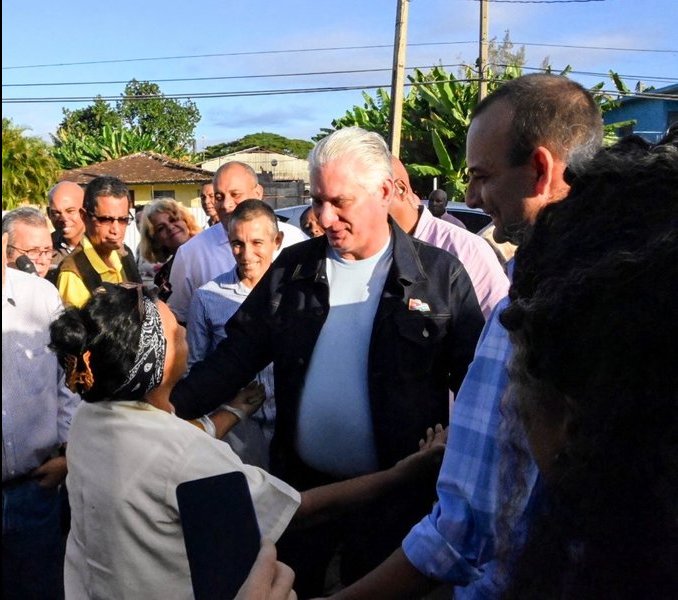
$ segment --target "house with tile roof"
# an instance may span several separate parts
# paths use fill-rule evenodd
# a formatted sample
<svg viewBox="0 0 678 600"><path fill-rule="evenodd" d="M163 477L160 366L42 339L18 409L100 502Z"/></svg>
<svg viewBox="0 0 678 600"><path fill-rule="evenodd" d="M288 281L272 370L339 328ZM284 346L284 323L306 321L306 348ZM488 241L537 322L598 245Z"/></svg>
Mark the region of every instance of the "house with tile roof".
<svg viewBox="0 0 678 600"><path fill-rule="evenodd" d="M125 182L130 188L135 205L146 204L159 197L170 197L188 207L200 207L199 195L202 184L212 180L213 173L192 164L149 151L145 151L119 158L65 171L61 174L60 181L71 181L84 186L97 176L114 176Z"/></svg>
<svg viewBox="0 0 678 600"><path fill-rule="evenodd" d="M215 172L192 164L180 161L154 152L144 151L116 159L101 162L62 172L59 181L72 181L84 187L94 178L100 176L114 176L125 182L129 186L135 206L146 204L157 198L170 197L190 208L200 208L199 192L203 183L212 181ZM290 181L275 181L271 172L260 171L257 176L264 189L264 198L274 209L303 203L307 191L303 179L294 179ZM242 160L241 156L232 156L229 160Z"/></svg>

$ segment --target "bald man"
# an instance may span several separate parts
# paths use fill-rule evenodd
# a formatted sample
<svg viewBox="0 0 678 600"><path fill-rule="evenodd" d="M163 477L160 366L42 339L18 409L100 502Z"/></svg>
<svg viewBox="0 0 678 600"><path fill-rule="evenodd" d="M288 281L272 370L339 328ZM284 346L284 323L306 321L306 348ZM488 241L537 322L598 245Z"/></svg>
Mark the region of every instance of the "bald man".
<svg viewBox="0 0 678 600"><path fill-rule="evenodd" d="M52 234L53 247L58 253L53 263L55 267L63 258L69 254L77 247L85 233L85 224L82 218L81 212L84 196L84 189L76 183L68 181L62 181L54 186L48 193L48 206L47 213L55 230Z"/></svg>
<svg viewBox="0 0 678 600"><path fill-rule="evenodd" d="M433 216L462 228L466 230L466 225L460 220L447 212L446 209L448 201L447 194L443 189L436 189L429 194L428 201L428 208Z"/></svg>
<svg viewBox="0 0 678 600"><path fill-rule="evenodd" d="M408 173L400 160L393 156L392 161L396 193L388 211L401 228L415 238L424 241L447 251L459 259L465 268L471 280L484 316L486 320L493 308L508 292L509 282L496 256L486 242L480 237L441 219L435 218L427 208L422 205L412 190Z"/></svg>

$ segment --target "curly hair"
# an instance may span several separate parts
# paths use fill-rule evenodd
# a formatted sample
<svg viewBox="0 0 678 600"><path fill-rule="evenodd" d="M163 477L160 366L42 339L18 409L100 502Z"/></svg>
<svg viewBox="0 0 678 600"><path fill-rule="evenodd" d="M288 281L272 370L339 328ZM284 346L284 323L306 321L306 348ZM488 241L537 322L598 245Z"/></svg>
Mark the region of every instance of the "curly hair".
<svg viewBox="0 0 678 600"><path fill-rule="evenodd" d="M678 506L678 371L673 347L678 337L675 296L678 285L678 149L674 132L654 148L636 137L599 152L583 171L569 174L572 187L568 198L543 209L528 240L518 250L510 305L500 317L509 332L516 351L511 363L512 392L504 399L508 429L523 424L529 433L532 418L539 413L563 424L564 438L549 466L542 512L533 519L524 549L514 565L509 566L510 582L507 598L675 598L678 594ZM511 533L503 531L505 543Z"/></svg>
<svg viewBox="0 0 678 600"><path fill-rule="evenodd" d="M153 224L150 219L151 215L159 213L166 213L176 220L183 220L187 225L190 239L201 232L201 228L194 216L187 208L170 198L159 198L144 207L140 230L141 235L140 246L140 251L143 257L150 262L164 262L170 257L171 253L168 249L160 245L154 237L155 229Z"/></svg>
<svg viewBox="0 0 678 600"><path fill-rule="evenodd" d="M90 363L94 381L92 388L80 394L86 402L97 402L107 399L125 380L134 363L135 355L141 333L141 317L138 307L139 298L137 288L125 287L109 283L103 283L100 289L96 290L91 299L82 308L68 307L50 326L50 348L54 350L62 367L66 368L66 363L68 355L79 357L89 350ZM142 293L149 298L155 298L150 290L143 288Z"/></svg>

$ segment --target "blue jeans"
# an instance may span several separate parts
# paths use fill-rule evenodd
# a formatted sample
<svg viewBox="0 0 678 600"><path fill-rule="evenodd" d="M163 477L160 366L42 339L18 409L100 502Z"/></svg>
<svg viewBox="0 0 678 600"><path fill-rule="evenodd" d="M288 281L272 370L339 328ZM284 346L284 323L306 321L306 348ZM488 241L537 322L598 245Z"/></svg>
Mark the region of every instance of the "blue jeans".
<svg viewBox="0 0 678 600"><path fill-rule="evenodd" d="M30 480L15 486L3 484L2 495L2 548L3 598L12 599L63 599L63 566L65 547L60 524L61 499L58 488L50 489L41 487L34 481Z"/></svg>

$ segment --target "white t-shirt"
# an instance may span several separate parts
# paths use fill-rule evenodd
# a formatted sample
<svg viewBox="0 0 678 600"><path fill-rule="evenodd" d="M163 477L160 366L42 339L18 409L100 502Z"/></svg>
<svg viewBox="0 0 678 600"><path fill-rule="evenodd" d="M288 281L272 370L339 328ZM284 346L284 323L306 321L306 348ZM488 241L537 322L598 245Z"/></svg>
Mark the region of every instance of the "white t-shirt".
<svg viewBox="0 0 678 600"><path fill-rule="evenodd" d="M354 476L376 471L378 464L375 446L367 376L369 349L374 318L392 260L392 243L390 237L388 243L375 255L367 259L352 261L341 259L330 247L326 261L326 267L330 292L330 309L313 351L300 401L297 424L296 449L302 460L315 469L338 476Z"/></svg>
<svg viewBox="0 0 678 600"><path fill-rule="evenodd" d="M193 598L189 567L179 517L176 490L178 483L238 470L246 475L262 536L276 541L287 526L298 506L301 498L296 490L260 469L243 464L226 443L212 438L193 425L146 403L130 402L81 403L72 424L67 454L69 469L67 480L71 510L71 530L68 538L64 573L66 598L171 599Z"/></svg>

